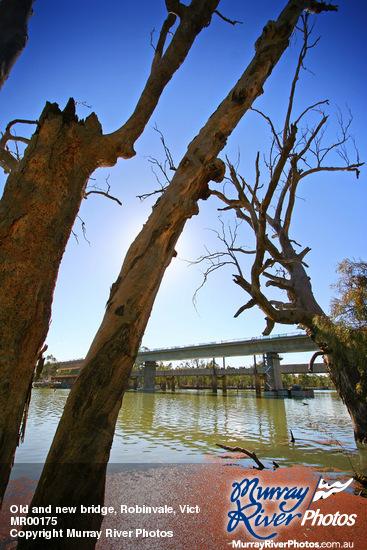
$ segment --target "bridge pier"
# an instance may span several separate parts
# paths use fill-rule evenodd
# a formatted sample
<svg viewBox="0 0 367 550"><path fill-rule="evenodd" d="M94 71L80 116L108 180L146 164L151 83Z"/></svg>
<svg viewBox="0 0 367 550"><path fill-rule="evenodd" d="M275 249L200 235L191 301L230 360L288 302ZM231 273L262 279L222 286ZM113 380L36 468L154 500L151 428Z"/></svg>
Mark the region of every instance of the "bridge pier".
<svg viewBox="0 0 367 550"><path fill-rule="evenodd" d="M261 374L255 373L254 376L255 393L257 397L261 397Z"/></svg>
<svg viewBox="0 0 367 550"><path fill-rule="evenodd" d="M275 352L269 352L266 354L267 362L267 366L266 373L268 378L266 382L268 389L273 390L283 390L283 386L281 374L280 360L281 360L280 356Z"/></svg>
<svg viewBox="0 0 367 550"><path fill-rule="evenodd" d="M256 359L256 355L253 356L254 360L254 370L253 381L255 388L255 393L256 397L261 397L261 375L258 373Z"/></svg>
<svg viewBox="0 0 367 550"><path fill-rule="evenodd" d="M151 392L155 390L155 376L157 364L155 361L146 361L144 364L144 391Z"/></svg>
<svg viewBox="0 0 367 550"><path fill-rule="evenodd" d="M167 377L165 376L163 376L162 379L161 387L162 391L166 391L167 387Z"/></svg>
<svg viewBox="0 0 367 550"><path fill-rule="evenodd" d="M221 380L222 378L222 390L223 394L226 394L227 392L227 379L226 375L222 375Z"/></svg>
<svg viewBox="0 0 367 550"><path fill-rule="evenodd" d="M214 374L212 376L212 389L213 393L217 393L217 376L218 375Z"/></svg>

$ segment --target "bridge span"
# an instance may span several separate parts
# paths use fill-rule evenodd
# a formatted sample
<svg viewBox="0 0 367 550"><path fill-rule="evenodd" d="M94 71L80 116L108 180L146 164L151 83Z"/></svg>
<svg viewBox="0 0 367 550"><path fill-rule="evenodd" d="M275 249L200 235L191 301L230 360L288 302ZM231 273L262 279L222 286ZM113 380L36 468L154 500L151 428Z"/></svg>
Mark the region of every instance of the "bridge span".
<svg viewBox="0 0 367 550"><path fill-rule="evenodd" d="M180 376L211 376L214 391L216 391L218 377L222 382L222 389L225 389L227 376L251 374L255 376L255 382L260 386L260 377L262 377L267 388L276 392L283 391L282 373L300 373L308 371L308 365L302 364L282 365L279 353L285 353L308 352L318 350L317 346L304 334L297 333L276 336L217 342L185 346L138 351L136 363L144 363L144 368L130 373L137 387L138 378L143 377L145 391L154 391L156 377L163 378L164 387L168 378L173 388L175 384L174 379ZM223 357L223 365L225 357L245 356L250 355L262 355L265 364L248 368L213 367L209 368L197 368L160 369L156 361L172 361L205 358L212 358ZM77 377L77 373L82 365L83 360L58 363L58 371L74 370L75 375L68 375L70 382ZM323 364L314 365L314 373L322 373L327 372ZM55 378L63 378L62 375Z"/></svg>
<svg viewBox="0 0 367 550"><path fill-rule="evenodd" d="M137 358L137 362L153 361L164 361L183 360L205 358L227 357L257 355L262 355L270 352L277 353L290 353L316 351L319 347L305 334L288 334L283 335L218 342L214 342L203 344L156 349L143 351L139 351Z"/></svg>

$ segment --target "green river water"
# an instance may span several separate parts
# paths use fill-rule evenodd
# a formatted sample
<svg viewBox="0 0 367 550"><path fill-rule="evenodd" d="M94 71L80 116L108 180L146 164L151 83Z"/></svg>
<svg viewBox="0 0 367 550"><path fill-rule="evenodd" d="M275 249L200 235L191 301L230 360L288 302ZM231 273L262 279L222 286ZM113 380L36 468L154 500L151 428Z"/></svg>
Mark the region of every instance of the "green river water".
<svg viewBox="0 0 367 550"><path fill-rule="evenodd" d="M154 393L126 392L118 419L113 446L111 452L110 463L118 464L201 463L213 457L227 454L216 443L232 446L240 446L255 452L265 465L271 467L273 460L280 465L303 464L330 469L336 468L345 472L352 470L352 465L359 470L361 469L360 457L353 436L352 424L345 407L334 391L316 391L314 399L280 399L256 398L254 392L249 390L229 390L226 396L219 390L217 396L208 390L178 390L175 394L159 392ZM70 390L36 389L33 391L25 441L18 449L15 461L16 472L29 465L40 464L44 461ZM252 459L245 459L241 462L246 466L253 466ZM293 433L296 442L290 444L290 429Z"/></svg>

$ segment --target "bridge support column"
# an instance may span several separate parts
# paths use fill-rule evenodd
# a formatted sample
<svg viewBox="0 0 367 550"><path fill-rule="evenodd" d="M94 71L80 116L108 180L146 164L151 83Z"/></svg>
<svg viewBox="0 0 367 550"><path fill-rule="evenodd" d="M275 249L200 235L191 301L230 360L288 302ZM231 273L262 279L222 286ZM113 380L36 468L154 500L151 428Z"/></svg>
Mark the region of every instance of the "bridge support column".
<svg viewBox="0 0 367 550"><path fill-rule="evenodd" d="M165 376L163 376L162 379L161 387L163 391L166 391L167 387L167 377Z"/></svg>
<svg viewBox="0 0 367 550"><path fill-rule="evenodd" d="M222 390L223 394L226 394L227 392L227 379L226 375L224 375L220 378L222 378Z"/></svg>
<svg viewBox="0 0 367 550"><path fill-rule="evenodd" d="M175 392L175 378L176 377L172 376L171 381L171 391L174 392Z"/></svg>
<svg viewBox="0 0 367 550"><path fill-rule="evenodd" d="M155 387L155 374L157 365L155 361L147 361L145 362L144 371L144 391L154 391Z"/></svg>
<svg viewBox="0 0 367 550"><path fill-rule="evenodd" d="M256 355L253 356L254 360L254 379L255 393L256 397L261 397L261 376L258 372L257 370Z"/></svg>
<svg viewBox="0 0 367 550"><path fill-rule="evenodd" d="M261 397L261 375L257 373L254 375L255 389L255 393L257 397Z"/></svg>
<svg viewBox="0 0 367 550"><path fill-rule="evenodd" d="M200 387L200 378L201 377L197 376L196 387L198 390Z"/></svg>
<svg viewBox="0 0 367 550"><path fill-rule="evenodd" d="M280 357L277 353L273 352L269 352L267 355L267 365L268 367L266 373L268 376L268 384L271 390L282 390L283 386L281 374L280 361Z"/></svg>
<svg viewBox="0 0 367 550"><path fill-rule="evenodd" d="M214 374L212 376L212 389L213 393L217 393L217 376L218 375Z"/></svg>

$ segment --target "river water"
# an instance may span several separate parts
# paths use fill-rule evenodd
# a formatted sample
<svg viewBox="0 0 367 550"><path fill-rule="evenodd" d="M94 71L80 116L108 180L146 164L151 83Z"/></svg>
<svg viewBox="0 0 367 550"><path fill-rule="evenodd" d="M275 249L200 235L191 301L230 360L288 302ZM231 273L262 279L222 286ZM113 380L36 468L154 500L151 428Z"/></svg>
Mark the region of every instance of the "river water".
<svg viewBox="0 0 367 550"><path fill-rule="evenodd" d="M256 398L253 391L229 390L226 396L219 390L217 396L208 390L182 390L175 393L163 393L126 392L118 419L109 463L128 464L166 463L201 463L215 456L227 454L216 443L232 446L239 446L256 453L266 466L271 467L273 460L280 465L303 464L330 469L336 468L345 472L352 470L351 462L359 471L361 467L358 451L354 442L352 424L345 407L334 391L316 391L314 399L280 399ZM61 414L70 390L55 390L46 388L33 390L31 405L27 425L25 441L17 450L15 461L16 471L22 466L44 462ZM252 459L243 459L243 465L253 467ZM296 442L290 443L290 429Z"/></svg>

